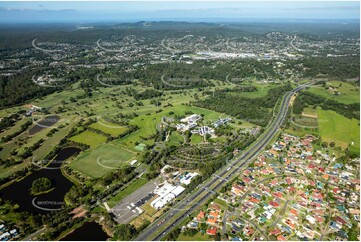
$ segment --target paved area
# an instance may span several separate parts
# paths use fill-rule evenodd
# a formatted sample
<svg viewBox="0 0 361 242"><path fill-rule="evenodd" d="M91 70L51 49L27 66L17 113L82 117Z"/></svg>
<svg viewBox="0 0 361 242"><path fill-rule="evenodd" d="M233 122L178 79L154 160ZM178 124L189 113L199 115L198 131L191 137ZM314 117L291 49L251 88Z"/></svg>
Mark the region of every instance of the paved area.
<svg viewBox="0 0 361 242"><path fill-rule="evenodd" d="M129 223L132 220L143 212L140 206L141 206L148 201L154 196L153 192L157 185L158 185L157 181L150 181L142 187L128 196L122 200L114 207L110 210L115 216L117 222L121 224Z"/></svg>

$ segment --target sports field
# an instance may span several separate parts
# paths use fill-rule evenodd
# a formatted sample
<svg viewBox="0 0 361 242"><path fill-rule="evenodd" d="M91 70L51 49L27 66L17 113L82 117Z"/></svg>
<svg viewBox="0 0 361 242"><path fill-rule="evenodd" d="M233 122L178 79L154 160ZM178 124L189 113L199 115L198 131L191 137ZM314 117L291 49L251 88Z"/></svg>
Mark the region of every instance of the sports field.
<svg viewBox="0 0 361 242"><path fill-rule="evenodd" d="M117 136L122 134L126 132L128 129L127 127L116 124L103 120L99 120L99 121L90 125L89 127L99 130L102 132L109 134L113 136Z"/></svg>
<svg viewBox="0 0 361 242"><path fill-rule="evenodd" d="M324 97L327 98L332 99L345 104L358 103L360 102L360 93L359 87L355 87L355 86L347 82L331 81L332 82L327 82L326 86L327 88L320 86L314 86L309 89L310 92ZM338 95L334 94L338 92L339 93Z"/></svg>
<svg viewBox="0 0 361 242"><path fill-rule="evenodd" d="M78 156L76 160L72 161L69 166L73 169L77 170L84 174L88 176L97 178L103 176L109 172L111 172L118 168L123 166L129 163L134 157L135 159L136 154L129 151L116 146L112 144L104 144L94 149L88 150L82 153Z"/></svg>
<svg viewBox="0 0 361 242"><path fill-rule="evenodd" d="M70 138L70 140L80 143L89 145L92 149L93 148L97 146L106 142L107 138L106 136L92 132L88 130Z"/></svg>
<svg viewBox="0 0 361 242"><path fill-rule="evenodd" d="M319 130L322 141L331 142L335 142L336 146L340 146L344 148L350 147L348 148L353 152L360 153L360 129L359 125L360 121L355 119L349 119L330 110L327 111L320 109L317 110L318 118Z"/></svg>

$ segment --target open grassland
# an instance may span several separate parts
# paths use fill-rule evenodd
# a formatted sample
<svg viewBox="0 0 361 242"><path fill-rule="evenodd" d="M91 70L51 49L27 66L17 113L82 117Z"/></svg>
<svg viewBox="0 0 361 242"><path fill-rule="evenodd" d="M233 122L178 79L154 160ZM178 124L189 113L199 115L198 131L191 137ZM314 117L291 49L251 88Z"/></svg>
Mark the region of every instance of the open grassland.
<svg viewBox="0 0 361 242"><path fill-rule="evenodd" d="M126 132L128 129L127 127L116 124L103 120L98 120L98 122L91 124L89 127L99 130L102 132L109 134L113 136L117 136L122 134Z"/></svg>
<svg viewBox="0 0 361 242"><path fill-rule="evenodd" d="M332 99L345 104L358 103L360 102L360 91L359 87L357 87L347 82L333 81L329 82L327 82L326 87L318 86L314 86L309 89L310 92L324 97L327 98ZM338 95L334 94L337 92L341 93Z"/></svg>
<svg viewBox="0 0 361 242"><path fill-rule="evenodd" d="M344 149L348 147L351 151L360 154L360 127L359 125L360 121L355 119L349 119L330 110L326 111L318 108L318 120L320 133L322 141L329 142L335 142L336 146L340 146Z"/></svg>
<svg viewBox="0 0 361 242"><path fill-rule="evenodd" d="M252 85L257 87L257 91L253 92L241 92L236 95L238 95L243 97L252 98L258 98L263 97L267 95L269 90L275 87L276 87L276 85L262 84L252 84Z"/></svg>
<svg viewBox="0 0 361 242"><path fill-rule="evenodd" d="M317 122L317 118L307 117L300 115L295 115L293 118L293 119L297 126L298 125L299 125L307 127L316 127L316 129L318 124Z"/></svg>
<svg viewBox="0 0 361 242"><path fill-rule="evenodd" d="M88 130L70 138L70 140L80 143L89 145L92 149L93 148L97 146L106 142L107 138L103 135L92 132Z"/></svg>
<svg viewBox="0 0 361 242"><path fill-rule="evenodd" d="M194 235L186 235L183 233L181 233L177 239L177 241L213 241L214 239L213 237L206 234L205 233L203 234L200 232L198 232Z"/></svg>
<svg viewBox="0 0 361 242"><path fill-rule="evenodd" d="M75 160L71 162L69 166L74 169L88 176L98 178L103 176L108 173L129 163L136 155L136 154L127 150L118 147L112 144L104 144L94 149L88 150L80 154Z"/></svg>
<svg viewBox="0 0 361 242"><path fill-rule="evenodd" d="M312 117L317 118L317 109L314 109L309 107L305 107L302 112L302 115L306 117Z"/></svg>

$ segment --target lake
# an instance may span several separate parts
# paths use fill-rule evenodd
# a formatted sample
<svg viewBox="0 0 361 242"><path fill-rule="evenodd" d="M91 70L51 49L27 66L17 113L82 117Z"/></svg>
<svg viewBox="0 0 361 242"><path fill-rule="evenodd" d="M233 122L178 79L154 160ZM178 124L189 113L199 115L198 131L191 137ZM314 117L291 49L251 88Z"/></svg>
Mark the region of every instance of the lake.
<svg viewBox="0 0 361 242"><path fill-rule="evenodd" d="M20 181L15 182L1 190L0 191L0 195L3 200L9 200L19 205L21 210L39 213L44 213L60 209L64 202L64 196L74 184L61 173L60 167L64 160L82 151L78 148L74 147L67 147L58 152L55 158L50 165L46 167L34 172ZM56 188L48 193L37 195L35 196L30 193L30 189L33 181L41 177L45 177L51 180L55 187Z"/></svg>

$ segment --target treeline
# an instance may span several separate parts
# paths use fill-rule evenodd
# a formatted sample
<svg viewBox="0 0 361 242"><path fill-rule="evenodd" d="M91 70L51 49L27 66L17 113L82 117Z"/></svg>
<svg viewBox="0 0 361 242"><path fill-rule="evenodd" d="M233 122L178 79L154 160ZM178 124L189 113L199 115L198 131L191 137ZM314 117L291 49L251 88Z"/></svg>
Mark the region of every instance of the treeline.
<svg viewBox="0 0 361 242"><path fill-rule="evenodd" d="M29 120L30 121L28 121L20 126L20 130L17 131L11 134L4 136L1 138L1 142L7 142L11 140L15 137L24 132L27 128L33 124L33 122Z"/></svg>
<svg viewBox="0 0 361 242"><path fill-rule="evenodd" d="M21 119L21 115L20 117L19 113L15 113L3 118L0 121L0 132L2 132L6 129L15 125L15 123Z"/></svg>
<svg viewBox="0 0 361 242"><path fill-rule="evenodd" d="M25 103L28 100L35 98L39 98L54 92L61 89L55 88L56 87L51 88L47 87L42 87L38 85L34 84L31 78L36 72L27 70L21 72L18 74L11 76L0 76L0 108L8 107L13 105Z"/></svg>
<svg viewBox="0 0 361 242"><path fill-rule="evenodd" d="M300 93L295 100L293 106L293 113L297 114L301 114L304 108L308 106L316 107L319 106L324 110L332 110L348 118L354 118L360 120L360 104L358 103L348 104L344 104L331 99L327 99L323 97L317 95L310 92L305 91Z"/></svg>
<svg viewBox="0 0 361 242"><path fill-rule="evenodd" d="M193 102L194 105L219 112L228 114L233 116L261 126L266 126L271 118L272 116L272 112L271 108L273 108L280 97L288 91L292 90L290 83L277 87L270 89L265 97L257 98L250 98L242 97L234 93L229 92L225 92L222 90L217 91L211 96L203 100L200 100ZM206 94L211 94L209 93L203 93Z"/></svg>

